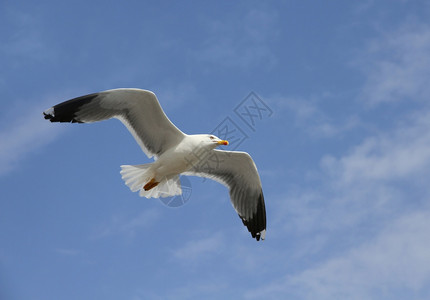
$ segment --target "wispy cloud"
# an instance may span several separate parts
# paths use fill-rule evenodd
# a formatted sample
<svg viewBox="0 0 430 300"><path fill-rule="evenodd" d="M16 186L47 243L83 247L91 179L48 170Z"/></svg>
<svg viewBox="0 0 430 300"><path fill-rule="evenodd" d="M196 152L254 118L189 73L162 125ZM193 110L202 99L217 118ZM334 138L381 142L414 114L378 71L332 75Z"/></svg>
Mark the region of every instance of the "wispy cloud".
<svg viewBox="0 0 430 300"><path fill-rule="evenodd" d="M44 120L42 113L48 106L44 102L30 107L15 107L8 112L7 123L3 121L3 125L0 129L0 175L3 175L10 171L17 166L18 162L41 146L50 142L61 132L62 128L55 126Z"/></svg>
<svg viewBox="0 0 430 300"><path fill-rule="evenodd" d="M201 279L195 280L188 280L183 286L176 288L169 287L169 288L162 291L153 292L146 289L139 288L135 290L133 295L132 300L145 300L149 299L151 300L174 299L180 300L183 299L218 299L218 295L220 294L220 290L223 291L228 290L229 286L223 278L213 278L209 281L205 280L203 275Z"/></svg>
<svg viewBox="0 0 430 300"><path fill-rule="evenodd" d="M91 236L93 239L97 239L104 238L114 235L123 235L129 238L133 238L136 234L138 232L149 228L159 219L160 215L157 209L152 209L143 211L136 216L132 216L114 215L111 219L107 224L103 224L97 227L93 232Z"/></svg>
<svg viewBox="0 0 430 300"><path fill-rule="evenodd" d="M275 278L246 294L248 298L264 297L270 299L289 297L296 299L403 299L405 294L424 299L430 294L430 256L428 252L430 244L425 236L430 228L430 217L428 181L430 174L430 111L426 103L418 101L420 109L406 114L399 113L389 126L379 127L377 121L373 123L374 129L360 141L345 147L346 151L322 157L320 167L308 186L303 185L274 201L277 208L272 221L272 237L277 240L288 234L296 243L290 246L291 259L301 262L302 269L283 271ZM374 40L374 50L366 49L367 59L372 63L366 71L367 79L362 92L370 103L377 104L407 100L425 100L430 94L430 89L424 85L423 78L429 78L428 70L419 65L422 57L422 64L427 66L429 60L424 55L430 45L427 26L408 26L400 30L383 34L380 40ZM331 123L312 102L296 103L292 100L287 107L295 112L298 121L319 119L321 123ZM275 258L287 269L288 261L275 254ZM305 122L300 126L310 126Z"/></svg>
<svg viewBox="0 0 430 300"><path fill-rule="evenodd" d="M278 17L277 12L261 9L251 9L245 13L242 19L235 15L223 20L212 20L208 21L208 38L194 55L205 61L228 66L248 67L263 64L268 68L276 62L276 58L269 45L272 40L277 34L276 24Z"/></svg>
<svg viewBox="0 0 430 300"><path fill-rule="evenodd" d="M430 229L430 210L414 213L401 217L388 225L376 237L369 240L356 249L352 249L343 255L335 257L315 266L293 275L286 276L267 286L248 292L247 297L252 299L259 298L275 299L281 297L290 297L302 299L379 299L383 298L396 299L403 299L402 292L408 291L418 296L429 292L427 285L430 283L430 254L428 250L430 246L427 234Z"/></svg>
<svg viewBox="0 0 430 300"><path fill-rule="evenodd" d="M48 48L48 43L43 35L43 31L40 20L33 14L19 10L7 9L2 12L2 16L10 27L7 31L8 33L0 46L0 53L9 57L9 62L11 61L15 64L21 64L20 60L24 59L41 60L52 59L56 56L51 44Z"/></svg>
<svg viewBox="0 0 430 300"><path fill-rule="evenodd" d="M423 172L427 173L430 166L430 111L425 111L413 114L404 123L391 133L385 133L370 137L364 140L361 144L357 146L348 154L338 159L331 156L325 157L322 162L323 167L330 173L336 173L335 177L345 183L352 184L367 182L379 183L383 181L400 179L405 180L416 180L416 176L422 176Z"/></svg>
<svg viewBox="0 0 430 300"><path fill-rule="evenodd" d="M162 84L154 91L157 95L157 96L161 103L165 105L165 106L169 105L169 108L176 108L186 103L197 99L197 95L198 93L196 88L193 84L185 82L177 83L169 82L169 84Z"/></svg>
<svg viewBox="0 0 430 300"><path fill-rule="evenodd" d="M285 97L272 97L270 100L272 104L278 112L282 111L281 117L285 118L284 113L291 114L291 118L295 127L306 132L306 134L313 138L328 138L338 136L350 130L362 125L358 115L331 116L325 112L321 104L322 100L335 96L329 93L328 93L307 98Z"/></svg>
<svg viewBox="0 0 430 300"><path fill-rule="evenodd" d="M361 97L363 99L369 103L375 105L380 103L391 102L421 100L426 100L430 92L430 86L427 81L430 77L430 58L428 54L430 51L430 29L429 25L417 24L411 21L403 24L397 31L389 31L383 34L369 43L367 48L357 60L355 63L364 73L367 78Z"/></svg>
<svg viewBox="0 0 430 300"><path fill-rule="evenodd" d="M402 124L389 131L370 136L337 157L333 155L322 157L321 162L321 167L310 181L308 187L304 186L299 190L293 191L281 196L276 202L277 210L273 216L274 236L281 236L286 232L291 235L297 236L301 251L300 255L312 254L312 251L324 249L341 237L348 239L347 235L358 233L363 235L365 227L370 233L403 212L405 207L413 209L430 194L428 190L428 179L430 175L430 111L424 111L412 115L404 120ZM309 249L309 253L302 249Z"/></svg>
<svg viewBox="0 0 430 300"><path fill-rule="evenodd" d="M289 296L301 299L381 299L403 299L402 292L407 291L418 296L428 292L428 286L430 278L430 241L426 238L430 222L430 210L414 213L401 217L382 230L382 232L359 247L314 267L294 275L287 276L268 286L249 293L248 298L258 298L262 296L273 300L279 296Z"/></svg>
<svg viewBox="0 0 430 300"><path fill-rule="evenodd" d="M81 252L80 250L68 248L58 248L54 249L54 251L59 254L66 256L76 256L80 254Z"/></svg>
<svg viewBox="0 0 430 300"><path fill-rule="evenodd" d="M187 242L179 248L173 251L173 256L178 260L182 262L187 264L200 261L208 255L210 254L217 253L221 251L223 247L223 239L221 233L214 234L216 235L208 237L194 239Z"/></svg>

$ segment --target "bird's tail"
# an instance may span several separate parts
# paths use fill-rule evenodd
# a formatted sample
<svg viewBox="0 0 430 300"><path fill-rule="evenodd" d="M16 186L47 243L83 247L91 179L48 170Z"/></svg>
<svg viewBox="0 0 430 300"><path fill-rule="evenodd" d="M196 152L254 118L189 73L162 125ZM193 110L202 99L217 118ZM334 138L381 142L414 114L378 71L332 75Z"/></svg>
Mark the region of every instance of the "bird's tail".
<svg viewBox="0 0 430 300"><path fill-rule="evenodd" d="M143 187L154 178L154 174L150 168L152 163L147 164L139 165L121 165L121 172L122 178L133 193L139 191L139 195L142 197L151 198L168 197L178 195L180 195L182 192L179 175L168 177L163 178L156 186L146 191Z"/></svg>

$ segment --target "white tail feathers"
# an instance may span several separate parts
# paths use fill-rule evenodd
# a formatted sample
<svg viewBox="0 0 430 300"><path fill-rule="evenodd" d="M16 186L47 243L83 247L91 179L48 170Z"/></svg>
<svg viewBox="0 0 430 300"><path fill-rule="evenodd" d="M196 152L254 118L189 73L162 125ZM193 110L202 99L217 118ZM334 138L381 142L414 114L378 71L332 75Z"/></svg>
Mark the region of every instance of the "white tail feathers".
<svg viewBox="0 0 430 300"><path fill-rule="evenodd" d="M148 164L138 165L121 165L121 172L122 178L133 193L139 191L139 195L142 197L151 198L167 197L171 196L180 195L182 192L179 175L175 175L171 177L166 177L161 180L158 185L148 191L143 190L143 186L151 180L154 176L153 172L150 169L152 163Z"/></svg>

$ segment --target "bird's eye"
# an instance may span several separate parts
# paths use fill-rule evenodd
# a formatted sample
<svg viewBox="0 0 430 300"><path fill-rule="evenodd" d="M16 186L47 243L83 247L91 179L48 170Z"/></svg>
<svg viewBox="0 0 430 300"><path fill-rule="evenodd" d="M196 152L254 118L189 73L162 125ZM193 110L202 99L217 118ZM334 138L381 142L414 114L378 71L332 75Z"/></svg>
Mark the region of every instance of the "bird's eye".
<svg viewBox="0 0 430 300"><path fill-rule="evenodd" d="M214 136L210 136L211 141L212 140L216 138Z"/></svg>

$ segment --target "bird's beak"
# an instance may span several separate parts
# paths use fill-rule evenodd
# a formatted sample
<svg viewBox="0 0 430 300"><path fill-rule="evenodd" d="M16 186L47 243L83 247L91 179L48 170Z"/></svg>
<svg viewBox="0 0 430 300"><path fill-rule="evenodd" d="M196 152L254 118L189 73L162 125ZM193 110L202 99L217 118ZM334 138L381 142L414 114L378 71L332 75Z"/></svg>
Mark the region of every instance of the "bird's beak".
<svg viewBox="0 0 430 300"><path fill-rule="evenodd" d="M217 142L219 145L223 145L227 146L229 143L227 140L221 140Z"/></svg>

